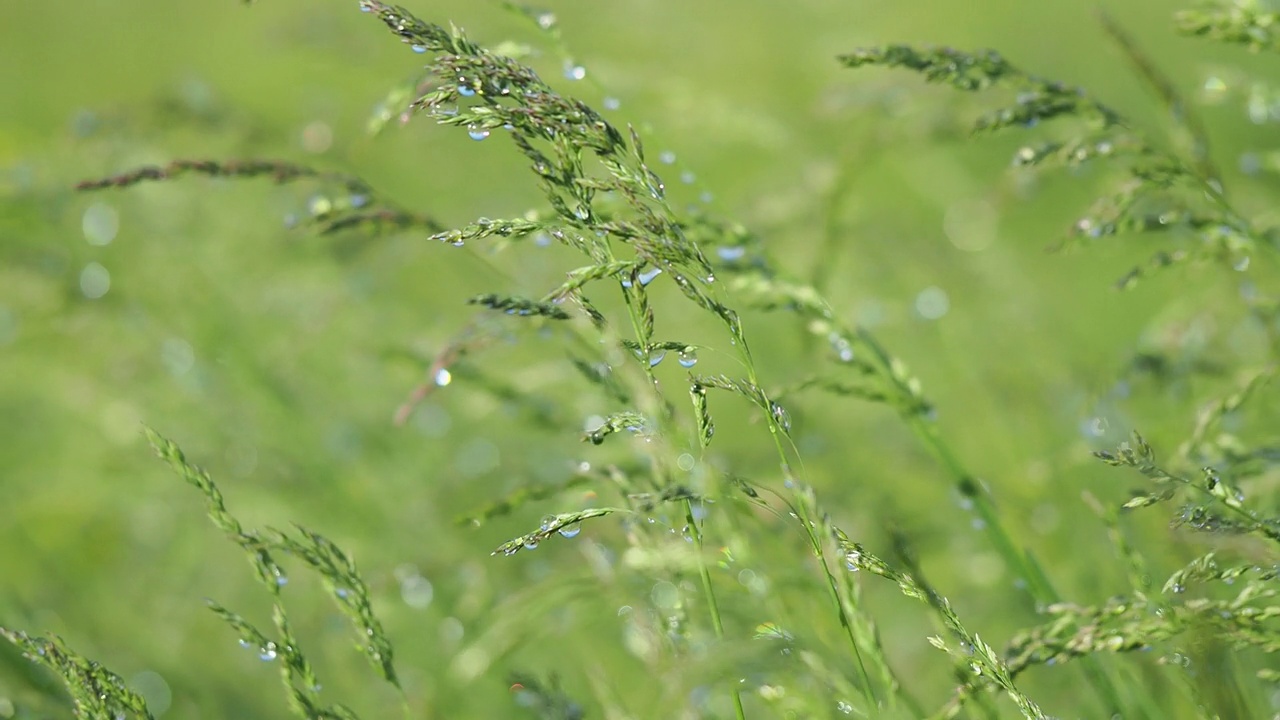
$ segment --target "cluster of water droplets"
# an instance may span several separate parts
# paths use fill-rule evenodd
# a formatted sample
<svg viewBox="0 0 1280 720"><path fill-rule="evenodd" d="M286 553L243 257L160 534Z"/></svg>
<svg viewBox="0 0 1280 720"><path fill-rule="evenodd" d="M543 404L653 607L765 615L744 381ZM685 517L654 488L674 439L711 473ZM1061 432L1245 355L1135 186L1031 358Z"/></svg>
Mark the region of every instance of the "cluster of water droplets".
<svg viewBox="0 0 1280 720"><path fill-rule="evenodd" d="M559 525L555 532L566 538L573 538L580 534L581 530L580 523L576 522L560 525L561 519L558 515L547 515L542 518L540 525L540 531L544 533L548 533ZM526 542L526 548L533 549L528 547Z"/></svg>
<svg viewBox="0 0 1280 720"><path fill-rule="evenodd" d="M845 560L847 569L852 572L858 572L860 569L862 556L860 551L856 550L851 550L846 553Z"/></svg>

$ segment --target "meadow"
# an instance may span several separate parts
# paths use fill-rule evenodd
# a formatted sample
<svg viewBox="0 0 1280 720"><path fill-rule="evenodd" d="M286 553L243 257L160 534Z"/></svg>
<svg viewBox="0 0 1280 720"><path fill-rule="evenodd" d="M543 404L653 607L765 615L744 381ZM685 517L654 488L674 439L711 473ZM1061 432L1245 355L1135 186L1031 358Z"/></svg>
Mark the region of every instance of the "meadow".
<svg viewBox="0 0 1280 720"><path fill-rule="evenodd" d="M0 7L0 484L0 718L120 717L227 718L1255 718L1280 717L1280 576L1276 370L1280 341L1274 194L1280 187L1274 12L1249 0L1182 8L1141 0L1102 9L1073 3L931 0L895 7L869 2L437 2L397 8L377 2L118 2Z"/></svg>

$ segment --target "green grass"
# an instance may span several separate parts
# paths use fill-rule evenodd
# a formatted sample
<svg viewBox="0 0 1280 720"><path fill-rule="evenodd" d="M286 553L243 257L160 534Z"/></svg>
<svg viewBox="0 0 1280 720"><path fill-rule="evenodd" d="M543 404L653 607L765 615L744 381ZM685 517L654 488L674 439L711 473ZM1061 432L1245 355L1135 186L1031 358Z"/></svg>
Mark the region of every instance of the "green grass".
<svg viewBox="0 0 1280 720"><path fill-rule="evenodd" d="M993 1L988 13L940 2L889 18L869 6L557 5L554 17L497 2L396 10L268 1L247 11L230 3L169 10L142 3L73 7L55 21L34 7L3 9L5 67L25 67L0 118L4 247L0 300L1 627L0 718L145 716L198 717L1136 717L1263 717L1275 712L1276 462L1271 436L1277 337L1268 72L1275 58L1253 58L1232 45L1272 50L1267 16L1128 3L1119 17ZM213 527L199 524L200 499L148 456L147 442L205 499ZM999 47L1000 56L928 46Z"/></svg>

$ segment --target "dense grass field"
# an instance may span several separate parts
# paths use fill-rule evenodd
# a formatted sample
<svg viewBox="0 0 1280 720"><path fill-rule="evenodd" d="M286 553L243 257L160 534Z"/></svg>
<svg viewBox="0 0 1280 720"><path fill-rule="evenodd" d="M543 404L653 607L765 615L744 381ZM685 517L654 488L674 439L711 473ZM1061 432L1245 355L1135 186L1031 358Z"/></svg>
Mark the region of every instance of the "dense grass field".
<svg viewBox="0 0 1280 720"><path fill-rule="evenodd" d="M630 149L632 125L666 194L648 203L699 244L715 275L700 306L675 278L700 265L685 254L655 277L644 267L564 294L567 323L512 298L543 298L575 268L604 264L604 221L635 206L567 214L591 259L545 229L451 245L430 236L488 218L550 223L556 216L507 129L399 119L432 52L417 53L356 2L161 3L0 4L0 627L51 637L119 674L161 718L288 718L279 658L207 610L210 599L273 638L272 599L235 543L206 519L206 502L149 448L145 425L208 471L243 529L303 527L328 537L355 560L394 657L399 688L379 677L340 609L352 590L282 554L278 597L322 688L311 695L369 718L669 718L975 717L1268 718L1280 713L1276 668L1277 467L1275 365L1280 339L1275 298L1278 89L1269 84L1280 58L1178 34L1168 2L1115 2L1106 21L1090 3L932 0L913 2L547 2L546 15L492 2L417 2L406 9L532 67L556 92L594 107ZM1015 91L957 92L902 69L848 67L836 57L891 43L999 52L1024 72L1079 87L1125 119L1112 127L1072 116L970 136L976 118L1017 101ZM1040 170L1012 166L1027 146L1097 132L1141 138L1190 167L1192 209L1168 188L1129 209L1163 227L1089 237L1090 207L1136 178L1110 159ZM290 182L200 175L77 193L75 184L169 161L263 158L330 174ZM68 718L73 709L57 677L0 643L0 718ZM1061 617L1088 658L1048 654L1021 667L1008 642ZM617 508L509 555L493 549L590 508ZM1210 552L1240 574L1163 585L1172 573ZM405 228L330 223L369 204L405 210ZM1158 268L1124 291L1120 279L1179 250L1207 257ZM1093 455L1129 442L1143 468L1109 467ZM1117 513L1135 491L1180 493L1155 507ZM746 352L717 307L739 312ZM836 388L827 372L852 359L852 373ZM613 243L625 262L646 239ZM600 177L607 163L590 158L581 172ZM1151 445L1156 463L1145 462L1134 429ZM587 307L608 318L605 330L583 318ZM602 362L620 379L590 382ZM490 293L498 311L466 301Z"/></svg>

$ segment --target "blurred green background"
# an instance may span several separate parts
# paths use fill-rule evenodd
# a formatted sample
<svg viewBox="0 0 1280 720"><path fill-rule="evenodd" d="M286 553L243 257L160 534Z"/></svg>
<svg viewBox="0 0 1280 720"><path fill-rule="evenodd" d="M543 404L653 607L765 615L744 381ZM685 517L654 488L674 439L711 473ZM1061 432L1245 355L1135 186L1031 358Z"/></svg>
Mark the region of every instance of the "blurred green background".
<svg viewBox="0 0 1280 720"><path fill-rule="evenodd" d="M498 134L481 144L423 119L370 138L364 128L375 104L422 63L352 2L169 2L0 3L0 625L56 634L142 688L167 718L286 717L277 677L202 605L207 596L267 627L268 605L240 554L205 520L200 499L151 456L138 430L143 422L174 439L219 482L231 508L249 527L297 522L329 536L353 554L371 585L416 717L519 717L506 681L508 671L555 672L596 718L601 696L637 717L677 717L698 692L724 697L715 664L741 660L766 679L778 660L749 639L757 624L776 621L834 659L847 655L807 554L794 534L780 532L713 576L726 609L729 653L644 663L622 607L650 605L655 578L596 566L627 547L616 523L596 521L581 536L508 559L488 557L496 544L534 528L540 515L581 506L578 496L532 506L473 530L453 519L516 487L562 483L576 464L629 457L625 441L596 448L577 440L584 418L617 410L582 389L557 343L513 324L513 341L488 350L398 428L392 414L424 377L425 363L474 317L462 299L486 291L539 295L580 262L557 248L444 247L417 234L317 237L285 225L322 186L190 180L78 195L73 183L175 158L280 158L360 175L398 202L458 225L480 216L513 217L541 204L529 171ZM1106 38L1091 3L931 0L909 2L547 1L587 79L569 82L545 37L494 1L410 4L427 21L455 22L488 46L513 38L546 51L534 64L551 82L599 107L607 95L621 104L606 117L641 128L649 151L676 154L665 174L673 198L746 223L793 276L829 272L831 301L844 319L865 323L922 378L944 434L969 468L989 483L1015 535L1041 558L1064 596L1088 604L1128 590L1101 526L1079 498L1086 488L1113 502L1138 481L1093 463L1088 450L1113 444L1135 426L1168 451L1190 429L1194 405L1230 383L1129 377L1135 352L1176 351L1188 362L1252 363L1265 352L1235 299L1241 279L1217 267L1178 268L1124 295L1111 284L1161 241L1123 237L1074 254L1044 253L1105 185L1106 169L1020 177L1007 169L1014 149L1041 131L968 141L962 130L988 101L926 86L911 74L840 69L833 56L856 47L896 41L998 49L1026 70L1087 87L1160 137L1163 112ZM807 475L838 522L870 547L885 550L885 522L906 528L926 570L972 628L996 645L1036 617L932 461L887 408L812 395L790 407ZM328 695L373 718L397 713L394 696L378 686L315 582L300 572L285 594ZM1126 0L1109 9L1189 98L1198 99L1207 75L1275 69L1244 53L1174 36L1166 1ZM927 644L928 616L885 582L865 584L892 656L929 708L947 698L948 662ZM1272 179L1240 176L1240 157L1274 143L1274 125L1250 123L1243 98L1231 94L1204 110L1218 160L1243 207L1264 210ZM720 399L721 428L706 460L769 484L777 466L758 420ZM776 387L805 374L804 333L788 317L746 317L765 382ZM41 699L46 680L8 649L0 654L0 716L59 717L66 711ZM1023 685L1053 713L1090 716L1076 669L1032 670ZM1196 550L1156 512L1132 520L1158 573L1174 568ZM667 287L658 292L660 335L722 337ZM767 611L742 581L744 569L764 578L783 603ZM723 348L702 354L708 372L735 371ZM501 400L493 385L520 388L525 401ZM679 400L680 368L661 368ZM778 712L752 698L753 717Z"/></svg>

